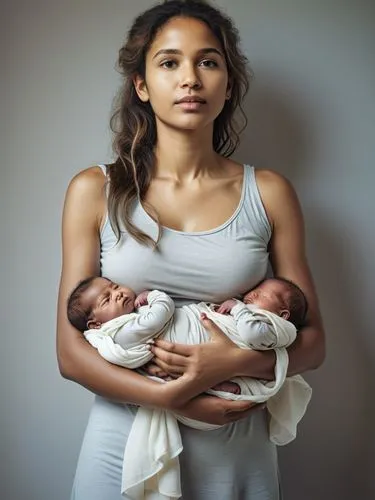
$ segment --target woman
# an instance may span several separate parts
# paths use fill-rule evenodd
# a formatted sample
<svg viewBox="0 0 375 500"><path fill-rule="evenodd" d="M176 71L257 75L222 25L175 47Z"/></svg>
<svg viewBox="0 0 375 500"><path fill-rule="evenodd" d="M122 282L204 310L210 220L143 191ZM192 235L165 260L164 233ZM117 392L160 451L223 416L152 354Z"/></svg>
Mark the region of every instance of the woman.
<svg viewBox="0 0 375 500"><path fill-rule="evenodd" d="M202 2L173 0L148 10L136 19L120 52L119 64L124 76L118 110L114 117L116 161L113 165L90 168L78 174L68 187L63 216L63 263L60 288L57 344L59 365L62 375L83 385L96 394L79 459L72 496L76 500L120 500L121 467L126 440L138 405L166 408L198 420L226 425L216 431L202 432L181 426L184 450L180 458L183 496L185 500L280 499L276 451L268 438L266 412L240 402L230 402L200 394L210 386L238 375L272 378L274 359L273 353L241 350L220 335L220 331L206 319L205 325L214 337L212 343L196 346L173 345L160 341L153 347L156 365L149 370L158 374L184 375L179 402L169 397L164 387L134 372L107 364L68 322L66 316L66 299L73 286L84 277L100 273L115 281L125 283L138 293L145 289L159 288L172 295L178 305L193 301L219 302L243 293L264 278L269 257L275 273L296 282L305 293L309 304L309 322L289 351L291 375L318 367L324 359L324 336L315 293L305 256L302 214L294 190L285 179L273 172L241 165L228 158L239 141L233 116L247 90L248 78L245 59L238 47L238 37L231 21L217 10ZM187 394L194 399L183 402Z"/></svg>

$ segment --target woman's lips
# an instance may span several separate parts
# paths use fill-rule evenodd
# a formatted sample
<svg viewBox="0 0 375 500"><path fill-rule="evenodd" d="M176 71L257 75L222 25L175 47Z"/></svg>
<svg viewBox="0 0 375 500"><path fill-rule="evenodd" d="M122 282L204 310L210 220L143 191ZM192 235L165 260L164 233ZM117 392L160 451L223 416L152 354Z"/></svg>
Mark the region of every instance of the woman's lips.
<svg viewBox="0 0 375 500"><path fill-rule="evenodd" d="M195 111L200 109L206 102L204 99L198 96L184 96L176 101L176 105L177 105L183 109L189 111Z"/></svg>
<svg viewBox="0 0 375 500"><path fill-rule="evenodd" d="M199 110L204 106L205 102L203 101L182 101L175 104L186 111L195 111Z"/></svg>
<svg viewBox="0 0 375 500"><path fill-rule="evenodd" d="M177 99L176 104L179 104L183 102L196 102L205 103L205 100L199 96L197 95L186 95L181 98Z"/></svg>

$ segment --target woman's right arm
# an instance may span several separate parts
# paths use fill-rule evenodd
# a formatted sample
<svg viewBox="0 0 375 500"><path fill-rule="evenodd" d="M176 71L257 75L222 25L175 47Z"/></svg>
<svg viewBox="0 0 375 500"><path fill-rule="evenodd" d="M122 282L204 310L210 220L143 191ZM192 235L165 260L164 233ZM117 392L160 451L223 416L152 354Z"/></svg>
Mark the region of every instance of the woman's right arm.
<svg viewBox="0 0 375 500"><path fill-rule="evenodd" d="M163 406L164 402L161 391L155 390L159 384L144 377L135 372L107 363L85 339L82 334L70 324L67 318L67 299L74 286L81 280L92 275L99 275L100 271L99 261L100 257L100 228L106 211L105 178L98 166L84 171L73 178L67 190L63 212L62 231L62 268L59 291L57 325L57 354L60 371L63 377L75 381L95 393L114 400L152 406Z"/></svg>
<svg viewBox="0 0 375 500"><path fill-rule="evenodd" d="M245 402L221 400L208 396L199 396L182 406L175 408L166 384L161 384L138 374L134 371L113 365L104 360L86 340L82 334L70 324L67 318L67 299L74 286L81 280L92 275L99 275L100 269L100 230L106 211L105 178L98 167L93 167L82 172L73 178L67 190L63 212L62 231L62 269L59 290L57 324L57 354L60 371L63 377L74 381L95 393L116 401L134 403L142 406L157 407L175 410L188 417L213 423L223 424L246 416L249 405Z"/></svg>

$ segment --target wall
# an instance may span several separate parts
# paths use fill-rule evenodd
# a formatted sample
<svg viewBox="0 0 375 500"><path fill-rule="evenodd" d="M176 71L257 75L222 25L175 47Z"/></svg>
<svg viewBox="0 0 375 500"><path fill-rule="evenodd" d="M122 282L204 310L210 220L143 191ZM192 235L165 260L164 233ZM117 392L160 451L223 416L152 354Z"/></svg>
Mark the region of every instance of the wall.
<svg viewBox="0 0 375 500"><path fill-rule="evenodd" d="M246 107L250 123L236 158L262 167L273 168L289 177L298 190L306 219L308 255L318 289L328 337L328 358L323 368L306 376L314 389L313 400L299 431L298 440L279 452L286 498L290 500L371 499L375 494L373 475L375 453L373 432L375 338L373 334L372 310L375 293L372 271L374 248L374 197L375 67L373 58L375 17L374 2L359 0L296 1L223 0L216 3L226 9L237 23L256 77ZM81 440L92 397L86 390L59 377L55 358L55 304L60 262L60 219L64 193L69 180L79 169L110 158L110 136L108 130L111 100L119 81L114 69L118 47L133 16L153 3L145 0L135 2L87 0L57 2L17 0L1 7L2 74L1 167L0 205L1 213L2 259L1 319L3 327L0 370L1 396L1 481L4 499L67 500Z"/></svg>

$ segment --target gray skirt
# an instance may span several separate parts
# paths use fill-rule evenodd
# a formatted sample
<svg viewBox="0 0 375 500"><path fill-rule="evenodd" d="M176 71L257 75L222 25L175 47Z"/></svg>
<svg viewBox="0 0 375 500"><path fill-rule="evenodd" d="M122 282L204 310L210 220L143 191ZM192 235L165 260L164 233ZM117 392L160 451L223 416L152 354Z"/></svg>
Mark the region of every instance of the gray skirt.
<svg viewBox="0 0 375 500"><path fill-rule="evenodd" d="M281 500L279 482L276 447L268 440L267 415L266 410L254 410L251 416L238 422L224 426L218 430L202 431L192 429L181 424L180 429L184 448L180 459L183 500ZM96 395L90 415L79 458L72 493L71 500L124 500L120 492L123 457L126 442L137 408L134 406L114 403Z"/></svg>

